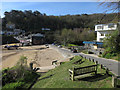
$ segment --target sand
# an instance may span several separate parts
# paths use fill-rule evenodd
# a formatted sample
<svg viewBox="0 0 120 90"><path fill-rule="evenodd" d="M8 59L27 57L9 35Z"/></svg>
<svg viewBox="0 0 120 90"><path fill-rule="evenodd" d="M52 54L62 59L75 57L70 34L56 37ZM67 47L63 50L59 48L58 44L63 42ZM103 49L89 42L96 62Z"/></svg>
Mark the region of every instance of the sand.
<svg viewBox="0 0 120 90"><path fill-rule="evenodd" d="M44 45L39 45L37 46L31 46L21 47L22 50L10 50L12 51L8 50L3 51L5 50L3 50L2 55L2 69L9 67L14 67L12 66L16 65L19 60L21 56L26 56L27 58L27 63L29 66L30 61L31 62L35 63L32 65L35 67L41 67L50 66L52 65L52 61L54 60L58 60L59 61L64 60L64 57L58 52L52 49L44 47L46 46Z"/></svg>

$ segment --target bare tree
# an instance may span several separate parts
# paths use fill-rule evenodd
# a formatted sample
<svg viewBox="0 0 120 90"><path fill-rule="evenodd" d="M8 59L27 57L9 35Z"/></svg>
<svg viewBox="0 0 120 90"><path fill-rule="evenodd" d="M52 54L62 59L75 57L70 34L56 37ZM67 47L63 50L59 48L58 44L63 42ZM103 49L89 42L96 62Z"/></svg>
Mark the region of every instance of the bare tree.
<svg viewBox="0 0 120 90"><path fill-rule="evenodd" d="M103 1L99 4L99 6L103 6L108 10L105 10L105 12L110 11L114 12L118 12L119 6L120 4L118 0L105 0ZM99 0L97 1L101 1L102 0Z"/></svg>

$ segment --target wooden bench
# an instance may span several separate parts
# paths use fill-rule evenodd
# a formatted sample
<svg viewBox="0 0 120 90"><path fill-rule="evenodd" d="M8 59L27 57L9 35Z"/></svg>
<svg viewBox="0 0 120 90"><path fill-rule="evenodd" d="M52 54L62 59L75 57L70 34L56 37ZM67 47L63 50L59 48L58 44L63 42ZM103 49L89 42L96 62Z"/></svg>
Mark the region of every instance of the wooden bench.
<svg viewBox="0 0 120 90"><path fill-rule="evenodd" d="M73 82L75 80L75 76L77 76L81 75L95 72L95 76L97 73L97 65L93 65L84 67L77 68L73 68L73 70L69 69L70 78Z"/></svg>

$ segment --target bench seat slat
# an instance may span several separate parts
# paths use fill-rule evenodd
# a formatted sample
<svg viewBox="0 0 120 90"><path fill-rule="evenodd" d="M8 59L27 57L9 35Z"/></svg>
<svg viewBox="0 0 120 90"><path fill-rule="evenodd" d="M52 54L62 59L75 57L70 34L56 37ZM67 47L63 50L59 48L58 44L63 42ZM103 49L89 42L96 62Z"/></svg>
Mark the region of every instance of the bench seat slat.
<svg viewBox="0 0 120 90"><path fill-rule="evenodd" d="M73 75L77 76L89 73L95 72L97 71L92 71L88 72L80 73L76 73Z"/></svg>
<svg viewBox="0 0 120 90"><path fill-rule="evenodd" d="M78 68L74 68L74 70L86 68L95 67L98 65L92 65L90 66L82 67Z"/></svg>

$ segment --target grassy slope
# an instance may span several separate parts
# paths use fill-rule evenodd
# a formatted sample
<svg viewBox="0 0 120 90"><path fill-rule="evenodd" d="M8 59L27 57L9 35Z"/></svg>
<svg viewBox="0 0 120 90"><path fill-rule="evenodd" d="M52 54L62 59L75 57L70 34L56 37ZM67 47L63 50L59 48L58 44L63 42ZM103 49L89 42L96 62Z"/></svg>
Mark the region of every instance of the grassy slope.
<svg viewBox="0 0 120 90"><path fill-rule="evenodd" d="M32 88L112 88L111 83L111 77L106 75L105 76L105 72L102 68L101 70L99 65L98 68L98 74L101 76L97 77L97 75L95 78L93 74L92 76L90 75L87 77L80 80L72 81L69 79L69 74L68 69L72 68L74 65L75 67L82 66L93 65L94 63L84 59L82 59L86 61L85 62L79 65L71 64L82 57L80 57L76 56L74 59L59 66L54 69L49 71L44 75L40 77L36 83Z"/></svg>

